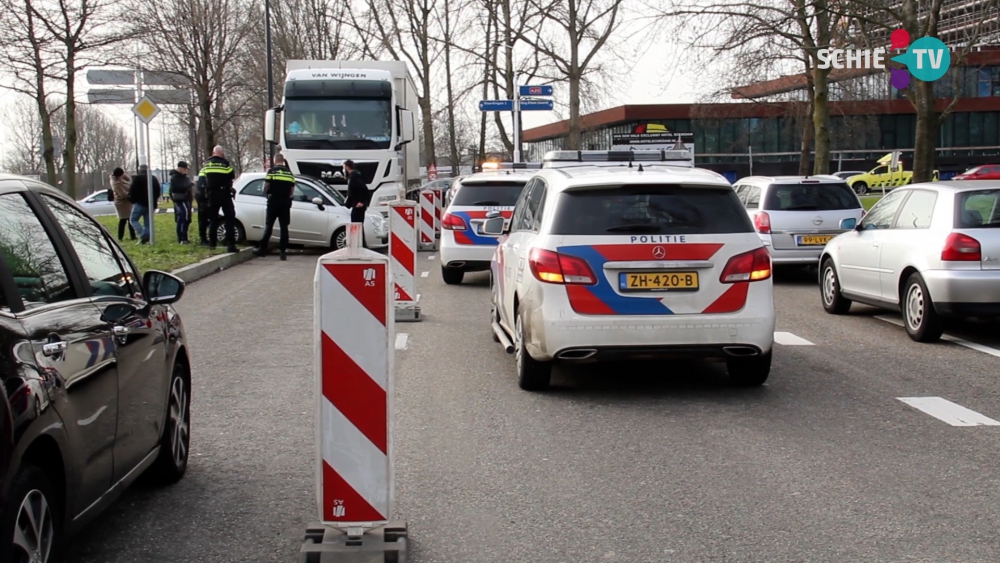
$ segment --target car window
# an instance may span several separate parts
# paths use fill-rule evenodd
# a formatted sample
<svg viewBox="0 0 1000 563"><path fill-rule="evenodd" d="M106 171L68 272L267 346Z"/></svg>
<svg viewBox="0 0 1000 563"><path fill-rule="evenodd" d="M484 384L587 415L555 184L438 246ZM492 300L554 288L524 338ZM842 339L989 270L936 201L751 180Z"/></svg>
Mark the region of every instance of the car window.
<svg viewBox="0 0 1000 563"><path fill-rule="evenodd" d="M259 180L254 180L250 182L239 192L243 195L262 197L266 197L263 191L264 182L263 178Z"/></svg>
<svg viewBox="0 0 1000 563"><path fill-rule="evenodd" d="M735 187L735 191L737 196L740 200L741 204L745 205L746 199L746 194L749 186L741 185Z"/></svg>
<svg viewBox="0 0 1000 563"><path fill-rule="evenodd" d="M133 276L124 271L111 244L98 224L86 215L59 199L48 195L42 195L44 199L69 239L82 265L94 295L99 296L109 296L130 297L135 294L132 290Z"/></svg>
<svg viewBox="0 0 1000 563"><path fill-rule="evenodd" d="M563 235L660 234L724 234L753 232L753 226L734 192L729 188L689 188L678 186L644 185L640 186L615 186L567 191L560 195L556 207L551 234Z"/></svg>
<svg viewBox="0 0 1000 563"><path fill-rule="evenodd" d="M480 206L511 207L515 205L525 186L525 181L501 181L483 181L471 183L462 183L452 202L456 206Z"/></svg>
<svg viewBox="0 0 1000 563"><path fill-rule="evenodd" d="M1000 190L994 189L992 190L980 190L957 193L955 228L1000 227Z"/></svg>
<svg viewBox="0 0 1000 563"><path fill-rule="evenodd" d="M757 187L751 187L746 191L745 204L746 209L755 209L759 208L760 198L761 192L761 188Z"/></svg>
<svg viewBox="0 0 1000 563"><path fill-rule="evenodd" d="M511 231L518 231L522 229L527 208L527 201L532 189L538 181L533 179L526 184L522 190L516 202L514 212L511 221Z"/></svg>
<svg viewBox="0 0 1000 563"><path fill-rule="evenodd" d="M76 298L76 293L71 284L64 265L46 231L21 194L8 194L0 196L0 249L11 272L25 309Z"/></svg>
<svg viewBox="0 0 1000 563"><path fill-rule="evenodd" d="M909 198L904 202L897 218L895 228L906 229L926 229L930 227L937 196L935 192L923 190L912 190Z"/></svg>
<svg viewBox="0 0 1000 563"><path fill-rule="evenodd" d="M346 201L343 195L335 189L325 184L311 182L304 180L300 180L303 185L309 186L321 192L326 195L328 199L331 199L341 205L345 205Z"/></svg>
<svg viewBox="0 0 1000 563"><path fill-rule="evenodd" d="M525 214L523 224L524 230L537 231L540 226L546 189L545 182L539 179L534 185L526 201Z"/></svg>
<svg viewBox="0 0 1000 563"><path fill-rule="evenodd" d="M883 174L887 173L888 171L888 167L883 165L875 168L870 173L874 175Z"/></svg>
<svg viewBox="0 0 1000 563"><path fill-rule="evenodd" d="M862 207L852 189L845 183L824 183L820 184L774 184L770 186L763 209L778 211L816 211L858 209Z"/></svg>
<svg viewBox="0 0 1000 563"><path fill-rule="evenodd" d="M893 220L907 191L892 191L876 203L862 221L861 225L863 229L889 229L893 223Z"/></svg>
<svg viewBox="0 0 1000 563"><path fill-rule="evenodd" d="M326 201L326 200L318 190L302 182L297 181L295 184L295 188L293 194L293 201L297 201L311 203L314 198L318 197Z"/></svg>

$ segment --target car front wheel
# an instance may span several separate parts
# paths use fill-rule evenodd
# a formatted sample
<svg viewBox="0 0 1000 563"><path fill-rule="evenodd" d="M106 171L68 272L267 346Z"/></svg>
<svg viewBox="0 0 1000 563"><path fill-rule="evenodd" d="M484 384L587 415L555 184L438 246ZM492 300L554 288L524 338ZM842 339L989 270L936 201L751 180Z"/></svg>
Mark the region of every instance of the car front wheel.
<svg viewBox="0 0 1000 563"><path fill-rule="evenodd" d="M943 333L943 324L941 318L936 312L933 302L920 274L914 273L907 280L903 294L902 313L905 327L910 338L918 342L934 342L939 340Z"/></svg>
<svg viewBox="0 0 1000 563"><path fill-rule="evenodd" d="M234 220L234 235L236 244L243 244L246 240L246 233L242 224L238 221ZM226 239L226 232L224 220L220 218L218 227L217 228L217 241L223 244Z"/></svg>
<svg viewBox="0 0 1000 563"><path fill-rule="evenodd" d="M28 562L33 563L44 563L57 560L56 551L58 546L60 517L53 488L45 473L39 468L30 464L25 464L20 470L12 483L5 509L3 534L4 542L1 547L0 560L4 563Z"/></svg>
<svg viewBox="0 0 1000 563"><path fill-rule="evenodd" d="M185 473L188 464L190 435L190 392L187 369L184 364L176 362L172 374L169 392L167 413L160 445L159 455L151 469L157 481L163 484L172 484L180 480Z"/></svg>
<svg viewBox="0 0 1000 563"><path fill-rule="evenodd" d="M867 193L869 189L868 184L862 181L854 182L853 187L858 195L863 195Z"/></svg>

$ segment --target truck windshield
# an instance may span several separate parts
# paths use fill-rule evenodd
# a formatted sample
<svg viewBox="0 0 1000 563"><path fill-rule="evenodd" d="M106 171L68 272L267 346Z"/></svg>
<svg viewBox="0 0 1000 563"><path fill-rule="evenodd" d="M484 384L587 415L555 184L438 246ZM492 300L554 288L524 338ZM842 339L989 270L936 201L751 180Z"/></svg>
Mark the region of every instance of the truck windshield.
<svg viewBox="0 0 1000 563"><path fill-rule="evenodd" d="M389 149L392 130L391 100L387 98L369 99L313 99L292 99L285 100L284 116L285 140L288 149L365 150Z"/></svg>

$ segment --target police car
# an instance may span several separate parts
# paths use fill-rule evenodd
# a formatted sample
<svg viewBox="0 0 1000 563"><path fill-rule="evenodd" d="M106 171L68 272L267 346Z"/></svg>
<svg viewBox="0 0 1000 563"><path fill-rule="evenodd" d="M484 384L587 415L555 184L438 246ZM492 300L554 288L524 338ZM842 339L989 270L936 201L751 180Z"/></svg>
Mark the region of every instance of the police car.
<svg viewBox="0 0 1000 563"><path fill-rule="evenodd" d="M622 161L609 168L578 160L577 166L547 166L529 181L517 202L510 221L491 213L482 226L487 236L501 236L491 266L494 339L515 355L520 388L532 390L547 388L553 363L668 357L700 358L726 362L731 379L739 385L761 385L770 373L775 317L773 302L770 257L727 179L712 171L673 165L660 159L656 165Z"/></svg>
<svg viewBox="0 0 1000 563"><path fill-rule="evenodd" d="M439 253L442 277L446 284L460 284L466 272L488 271L497 242L497 237L483 234L480 228L488 213L495 212L508 221L513 213L514 206L525 184L532 175L528 170L496 170L471 174L456 181L454 194L442 217L440 246Z"/></svg>

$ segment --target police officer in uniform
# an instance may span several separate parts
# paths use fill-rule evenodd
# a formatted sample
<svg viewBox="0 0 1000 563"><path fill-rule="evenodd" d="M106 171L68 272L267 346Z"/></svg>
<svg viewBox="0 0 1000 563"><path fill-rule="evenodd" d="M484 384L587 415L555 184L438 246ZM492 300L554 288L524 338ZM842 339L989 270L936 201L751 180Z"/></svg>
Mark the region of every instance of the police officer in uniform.
<svg viewBox="0 0 1000 563"><path fill-rule="evenodd" d="M295 184L295 177L285 163L283 155L277 154L274 158L274 166L268 170L265 178L264 191L267 196L266 219L265 229L259 246L254 252L257 256L266 257L274 223L277 219L280 230L279 246L280 252L280 260L286 260L286 250L288 243L288 230L290 219L290 212Z"/></svg>
<svg viewBox="0 0 1000 563"><path fill-rule="evenodd" d="M235 192L233 185L235 174L230 162L226 159L223 147L217 145L213 150L212 155L205 163L199 174L199 179L204 178L204 185L206 189L208 202L207 215L209 219L208 239L210 248L215 249L217 244L218 224L220 209L225 220L227 252L234 253L239 251L235 245L235 210L234 206Z"/></svg>

